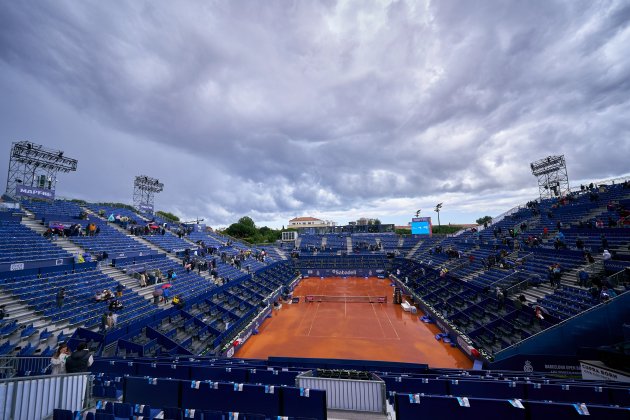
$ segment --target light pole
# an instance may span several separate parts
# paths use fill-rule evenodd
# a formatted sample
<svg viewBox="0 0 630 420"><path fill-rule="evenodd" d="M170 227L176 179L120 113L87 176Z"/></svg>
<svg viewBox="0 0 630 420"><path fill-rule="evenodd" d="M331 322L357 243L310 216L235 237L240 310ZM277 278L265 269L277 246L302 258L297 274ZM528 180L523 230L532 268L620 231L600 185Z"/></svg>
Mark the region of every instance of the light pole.
<svg viewBox="0 0 630 420"><path fill-rule="evenodd" d="M443 203L438 203L440 204L437 204L434 210L437 214L438 218L438 224L439 228L441 227L440 218L440 213Z"/></svg>

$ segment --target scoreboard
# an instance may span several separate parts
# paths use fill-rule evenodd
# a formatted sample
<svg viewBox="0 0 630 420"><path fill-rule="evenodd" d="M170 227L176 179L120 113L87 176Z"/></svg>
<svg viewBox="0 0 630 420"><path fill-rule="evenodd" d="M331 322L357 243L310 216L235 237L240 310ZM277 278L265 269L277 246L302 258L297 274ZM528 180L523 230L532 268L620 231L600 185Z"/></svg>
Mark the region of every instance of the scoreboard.
<svg viewBox="0 0 630 420"><path fill-rule="evenodd" d="M430 217L418 217L416 218L412 218L411 225L411 231L412 235L425 235L432 236L432 226Z"/></svg>

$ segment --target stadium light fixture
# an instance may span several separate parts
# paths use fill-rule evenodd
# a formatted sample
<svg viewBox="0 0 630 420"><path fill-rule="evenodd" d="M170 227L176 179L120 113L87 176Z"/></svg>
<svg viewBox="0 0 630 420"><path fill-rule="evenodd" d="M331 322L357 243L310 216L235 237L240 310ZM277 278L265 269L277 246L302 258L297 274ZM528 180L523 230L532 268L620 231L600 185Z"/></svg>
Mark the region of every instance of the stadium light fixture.
<svg viewBox="0 0 630 420"><path fill-rule="evenodd" d="M54 199L57 177L58 172L69 173L77 170L78 161L64 156L64 151L45 148L41 145L35 144L29 141L12 142L6 189L6 194L12 197L23 196L44 199ZM50 181L44 188L36 182L44 177Z"/></svg>
<svg viewBox="0 0 630 420"><path fill-rule="evenodd" d="M154 195L163 191L164 184L159 181L158 179L149 177L145 175L140 175L135 177L134 182L133 202L135 208L142 212L152 214L154 210Z"/></svg>
<svg viewBox="0 0 630 420"><path fill-rule="evenodd" d="M530 168L533 175L537 178L539 189L539 194L541 199L557 197L566 194L570 191L570 187L569 182L564 155L550 156L530 163Z"/></svg>

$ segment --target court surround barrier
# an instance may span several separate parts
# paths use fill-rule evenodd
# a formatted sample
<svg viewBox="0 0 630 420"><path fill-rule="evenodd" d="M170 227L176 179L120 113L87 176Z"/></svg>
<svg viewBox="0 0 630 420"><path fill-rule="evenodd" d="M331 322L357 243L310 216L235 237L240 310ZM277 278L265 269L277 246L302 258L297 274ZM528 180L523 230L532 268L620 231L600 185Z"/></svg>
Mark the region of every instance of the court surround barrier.
<svg viewBox="0 0 630 420"><path fill-rule="evenodd" d="M91 393L91 385L90 374L86 373L73 374L36 376L0 380L0 419L24 420L43 419L52 416L54 409L59 408L74 411L81 410L85 407Z"/></svg>
<svg viewBox="0 0 630 420"><path fill-rule="evenodd" d="M302 373L296 377L297 386L301 388L318 389L326 391L327 409L347 410L363 412L371 412L384 413L386 408L386 399L385 382L376 375L371 373L372 379L368 380L329 378L317 377L312 370Z"/></svg>

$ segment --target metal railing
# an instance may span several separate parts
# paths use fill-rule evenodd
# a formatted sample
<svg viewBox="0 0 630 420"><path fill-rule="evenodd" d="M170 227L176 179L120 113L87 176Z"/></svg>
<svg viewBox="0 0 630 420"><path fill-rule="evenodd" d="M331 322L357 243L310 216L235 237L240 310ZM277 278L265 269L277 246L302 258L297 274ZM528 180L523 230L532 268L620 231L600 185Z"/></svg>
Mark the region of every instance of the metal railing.
<svg viewBox="0 0 630 420"><path fill-rule="evenodd" d="M73 411L81 411L87 407L92 393L92 382L90 373L78 373L74 374L32 376L0 380L0 418L10 420L27 420L51 418L55 408L65 409Z"/></svg>
<svg viewBox="0 0 630 420"><path fill-rule="evenodd" d="M19 373L23 375L42 375L46 374L50 365L50 357L44 357L38 356L28 357L7 356L3 357L0 357L0 379L5 379L14 377Z"/></svg>
<svg viewBox="0 0 630 420"><path fill-rule="evenodd" d="M608 280L609 284L613 287L617 287L622 283L624 282L624 279L626 275L625 270L620 270L620 271L610 276L608 276Z"/></svg>

